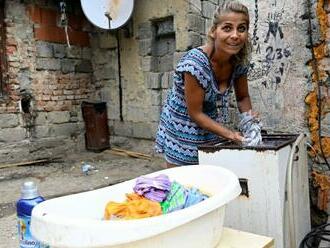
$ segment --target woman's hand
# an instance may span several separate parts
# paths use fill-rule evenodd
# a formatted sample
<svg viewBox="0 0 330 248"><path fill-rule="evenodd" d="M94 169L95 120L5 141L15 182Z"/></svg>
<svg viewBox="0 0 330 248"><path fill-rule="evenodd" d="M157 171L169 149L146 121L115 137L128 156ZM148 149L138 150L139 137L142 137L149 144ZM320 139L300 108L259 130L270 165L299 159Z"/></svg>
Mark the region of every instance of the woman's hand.
<svg viewBox="0 0 330 248"><path fill-rule="evenodd" d="M236 132L232 131L232 135L230 137L231 140L235 142L242 143L244 139L244 137L238 132Z"/></svg>
<svg viewBox="0 0 330 248"><path fill-rule="evenodd" d="M253 111L254 110L249 110L250 115L254 118L258 120L260 119L260 115L259 112Z"/></svg>

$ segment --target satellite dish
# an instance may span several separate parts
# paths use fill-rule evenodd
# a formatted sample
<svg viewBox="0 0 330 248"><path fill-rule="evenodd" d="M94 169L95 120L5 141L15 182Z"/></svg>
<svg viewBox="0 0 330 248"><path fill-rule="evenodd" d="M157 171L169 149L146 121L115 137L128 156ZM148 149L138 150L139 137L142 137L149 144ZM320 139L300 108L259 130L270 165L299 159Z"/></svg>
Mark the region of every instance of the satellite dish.
<svg viewBox="0 0 330 248"><path fill-rule="evenodd" d="M134 4L134 0L81 0L82 9L85 15L90 22L96 26L105 29L116 29L124 25L128 20L130 18L133 11Z"/></svg>

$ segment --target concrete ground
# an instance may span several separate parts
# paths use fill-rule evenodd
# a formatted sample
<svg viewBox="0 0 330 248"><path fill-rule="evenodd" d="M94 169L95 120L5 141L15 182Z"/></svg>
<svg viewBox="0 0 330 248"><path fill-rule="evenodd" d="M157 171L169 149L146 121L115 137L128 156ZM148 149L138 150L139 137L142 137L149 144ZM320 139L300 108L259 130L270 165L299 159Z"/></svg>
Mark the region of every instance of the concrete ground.
<svg viewBox="0 0 330 248"><path fill-rule="evenodd" d="M38 185L39 191L47 200L56 197L95 189L108 186L120 182L137 177L144 174L163 169L164 161L160 156L154 154L153 149L154 142L145 140L128 139L114 136L111 140L111 146L131 151L138 152L152 156L150 160L137 158L115 154L109 150L98 153L85 151L79 154L72 154L56 162L33 165L17 166L9 168L0 168L0 248L13 248L18 247L18 238L16 224L16 215L15 202L20 198L20 188L23 182L33 180ZM81 169L82 162L86 162L96 168L86 176Z"/></svg>

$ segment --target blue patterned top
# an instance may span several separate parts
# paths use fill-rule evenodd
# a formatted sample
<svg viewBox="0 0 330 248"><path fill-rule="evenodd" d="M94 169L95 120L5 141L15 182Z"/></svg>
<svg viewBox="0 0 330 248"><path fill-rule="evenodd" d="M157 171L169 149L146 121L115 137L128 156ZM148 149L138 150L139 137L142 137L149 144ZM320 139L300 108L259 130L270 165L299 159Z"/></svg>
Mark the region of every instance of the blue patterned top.
<svg viewBox="0 0 330 248"><path fill-rule="evenodd" d="M247 75L247 68L239 65L235 67L230 80L229 87L222 93L219 91L217 81L209 59L205 52L200 48L194 48L186 53L180 60L175 70L173 84L163 108L160 118L160 122L156 136L156 143L155 147L157 152L164 153L166 161L172 164L179 165L187 165L198 164L198 146L210 142L218 140L218 136L199 127L189 116L185 100L184 91L184 82L183 73L188 72L195 77L200 85L205 90L205 95L203 105L203 112L212 119L220 123L227 123L229 120L229 96L232 87L236 79L243 75Z"/></svg>

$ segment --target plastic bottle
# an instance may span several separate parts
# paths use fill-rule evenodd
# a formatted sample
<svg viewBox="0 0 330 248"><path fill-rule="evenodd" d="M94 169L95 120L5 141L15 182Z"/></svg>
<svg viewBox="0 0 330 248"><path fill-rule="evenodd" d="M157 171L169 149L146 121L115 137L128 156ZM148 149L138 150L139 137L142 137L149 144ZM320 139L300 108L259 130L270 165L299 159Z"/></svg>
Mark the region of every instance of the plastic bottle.
<svg viewBox="0 0 330 248"><path fill-rule="evenodd" d="M30 225L32 209L38 204L43 201L45 201L43 197L39 195L36 184L31 181L24 183L21 189L21 198L17 201L16 205L18 221L19 246L21 248L39 248L48 247L43 245L38 241L32 237L30 230Z"/></svg>

